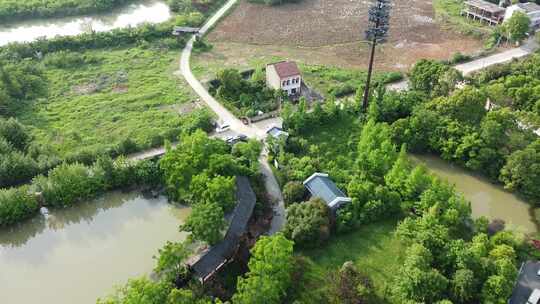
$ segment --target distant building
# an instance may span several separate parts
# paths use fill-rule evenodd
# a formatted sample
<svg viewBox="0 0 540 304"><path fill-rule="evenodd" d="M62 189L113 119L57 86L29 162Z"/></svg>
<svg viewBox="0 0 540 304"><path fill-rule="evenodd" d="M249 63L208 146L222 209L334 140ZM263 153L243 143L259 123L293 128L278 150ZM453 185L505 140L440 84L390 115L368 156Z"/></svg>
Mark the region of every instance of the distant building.
<svg viewBox="0 0 540 304"><path fill-rule="evenodd" d="M351 198L347 197L335 184L329 177L328 174L322 173L315 173L304 181L303 184L313 197L317 197L323 200L328 206L334 212L343 206L352 202Z"/></svg>
<svg viewBox="0 0 540 304"><path fill-rule="evenodd" d="M504 18L505 21L512 17L513 13L517 11L521 12L527 15L530 19L532 28L536 29L540 27L540 5L535 3L529 2L527 3L520 3L510 6L506 8L506 12Z"/></svg>
<svg viewBox="0 0 540 304"><path fill-rule="evenodd" d="M469 18L487 23L490 25L496 25L500 24L504 20L505 14L505 8L499 6L490 2L482 0L469 0L464 2L465 8L462 12L462 14Z"/></svg>
<svg viewBox="0 0 540 304"><path fill-rule="evenodd" d="M283 61L267 65L266 70L266 80L267 86L273 89L278 90L282 90L286 92L288 96L298 96L301 92L301 88L302 78L301 73L296 63L291 61Z"/></svg>

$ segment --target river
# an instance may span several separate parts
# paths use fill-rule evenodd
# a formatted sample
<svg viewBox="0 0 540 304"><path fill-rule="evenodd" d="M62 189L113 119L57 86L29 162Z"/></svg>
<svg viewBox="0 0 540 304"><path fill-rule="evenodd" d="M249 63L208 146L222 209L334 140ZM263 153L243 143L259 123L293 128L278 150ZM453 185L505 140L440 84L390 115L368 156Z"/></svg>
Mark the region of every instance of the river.
<svg viewBox="0 0 540 304"><path fill-rule="evenodd" d="M138 193L128 193L112 192L96 200L65 209L52 211L48 216L38 216L9 230L0 230L0 303L11 303L94 304L98 297L103 297L113 291L113 286L124 284L128 279L151 273L156 261L152 258L167 241L177 241L185 239L185 234L179 232L178 228L190 212L190 208L180 208L168 204L165 197L150 199L145 198Z"/></svg>
<svg viewBox="0 0 540 304"><path fill-rule="evenodd" d="M416 162L421 162L427 166L433 173L445 180L455 185L456 189L463 194L465 198L471 201L473 217L485 216L489 219L501 219L505 221L507 228L528 233L537 231L537 227L530 212L530 206L527 202L515 195L503 189L500 185L496 185L484 178L471 173L459 167L434 156L422 155L414 155L410 157Z"/></svg>
<svg viewBox="0 0 540 304"><path fill-rule="evenodd" d="M92 30L97 31L108 31L117 28L122 28L139 25L143 23L158 23L166 21L172 16L169 8L165 2L161 0L144 0L111 10L110 12L86 16L67 17L63 18L39 19L0 25L0 45L4 45L12 42L26 42L35 40L40 37L44 37L51 38L58 35L63 36L71 36Z"/></svg>

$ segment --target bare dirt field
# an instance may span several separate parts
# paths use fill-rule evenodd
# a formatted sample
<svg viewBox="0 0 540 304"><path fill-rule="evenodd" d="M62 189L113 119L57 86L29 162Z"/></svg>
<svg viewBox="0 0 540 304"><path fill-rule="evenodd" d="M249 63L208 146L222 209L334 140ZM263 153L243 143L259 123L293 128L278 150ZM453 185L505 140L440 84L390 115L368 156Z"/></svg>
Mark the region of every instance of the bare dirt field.
<svg viewBox="0 0 540 304"><path fill-rule="evenodd" d="M309 64L327 64L346 67L359 68L365 67L368 59L368 45L362 42L367 22L367 12L371 1L359 0L304 0L298 3L271 7L248 3L244 1L209 34L208 39L214 46L214 51L201 55L200 60L218 60L227 65L227 60L239 61L238 56L245 56L242 61L251 61L251 58L274 57L294 59ZM389 38L387 43L381 46L376 62L378 68L385 70L396 70L405 71L420 58L447 59L457 52L473 53L481 49L482 42L460 35L440 26L435 19L431 0L394 0Z"/></svg>

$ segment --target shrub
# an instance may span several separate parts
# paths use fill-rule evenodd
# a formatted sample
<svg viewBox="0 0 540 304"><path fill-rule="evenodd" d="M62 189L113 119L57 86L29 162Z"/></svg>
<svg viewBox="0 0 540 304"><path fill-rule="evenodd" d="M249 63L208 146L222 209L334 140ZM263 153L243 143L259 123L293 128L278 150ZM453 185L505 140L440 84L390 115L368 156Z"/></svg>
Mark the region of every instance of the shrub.
<svg viewBox="0 0 540 304"><path fill-rule="evenodd" d="M0 187L12 186L23 183L33 177L39 172L39 168L38 164L35 160L28 156L21 153L21 152L16 151L0 155Z"/></svg>
<svg viewBox="0 0 540 304"><path fill-rule="evenodd" d="M286 223L283 230L286 237L294 241L296 245L305 246L312 246L324 241L330 236L330 228L329 211L327 205L320 199L316 198L304 203L294 204L287 208L286 217Z"/></svg>
<svg viewBox="0 0 540 304"><path fill-rule="evenodd" d="M42 192L46 205L63 207L72 205L77 202L85 199L89 199L104 189L104 185L100 183L101 179L95 176L91 170L83 165L79 164L62 164L49 172L49 177L40 176L34 179L33 184Z"/></svg>
<svg viewBox="0 0 540 304"><path fill-rule="evenodd" d="M28 187L24 185L24 187L5 189L0 189L0 226L6 226L27 218L36 213L39 209L39 205L35 196L30 193Z"/></svg>
<svg viewBox="0 0 540 304"><path fill-rule="evenodd" d="M286 184L285 185L283 189L283 196L284 200L287 205L294 203L300 202L304 199L305 195L305 190L304 186L301 182L295 181L291 181Z"/></svg>

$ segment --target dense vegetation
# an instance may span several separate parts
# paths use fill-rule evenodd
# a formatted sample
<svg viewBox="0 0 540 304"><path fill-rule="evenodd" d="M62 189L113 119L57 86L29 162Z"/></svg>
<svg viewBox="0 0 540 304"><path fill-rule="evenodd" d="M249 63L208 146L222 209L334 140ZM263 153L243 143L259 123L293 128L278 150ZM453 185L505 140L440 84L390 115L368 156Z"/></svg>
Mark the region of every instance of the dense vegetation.
<svg viewBox="0 0 540 304"><path fill-rule="evenodd" d="M222 239L222 231L225 226L224 213L232 210L236 203L235 192L236 188L235 179L236 175L253 176L257 173L256 165L261 149L260 144L256 141L236 144L233 151L223 140L209 138L203 131L197 131L192 134L183 135L177 147L169 150L160 162L162 168L164 172L164 180L170 197L177 201L192 204L194 209L181 229L189 232L192 239L214 244Z"/></svg>
<svg viewBox="0 0 540 304"><path fill-rule="evenodd" d="M265 81L265 75L261 70L257 70L247 81L238 70L232 69L226 69L219 72L217 76L218 87L211 90L219 99L223 103L238 117L246 116L251 118L260 112L264 113L276 110L278 107L280 99L286 100L286 96L277 91L267 87Z"/></svg>
<svg viewBox="0 0 540 304"><path fill-rule="evenodd" d="M427 99L414 107L410 116L395 117L397 103L388 101L377 104L378 110L377 119L392 123L393 135L397 142L407 143L411 150L418 152L436 152L444 159L453 161L469 169L480 172L495 181L503 182L506 188L517 191L531 198L540 198L538 187L532 186L539 181L538 161L537 156L538 136L532 132L538 127L529 126L524 117L537 117L535 110L537 99L535 95L538 75L536 62L540 59L536 55L522 64L510 65L505 68L497 67L481 73L472 81L477 86L468 86L453 93L448 89L449 96L444 96L445 92L437 95L431 100ZM425 94L436 92L433 88L434 68L442 64L429 61L422 61L413 70L413 87ZM488 100L496 105L490 112L485 107ZM522 151L527 151L530 157L524 158ZM432 68L419 68L422 66L432 66Z"/></svg>
<svg viewBox="0 0 540 304"><path fill-rule="evenodd" d="M20 20L22 18L37 18L57 16L79 15L109 10L115 7L126 3L133 2L133 0L102 0L98 1L90 0L26 0L22 1L16 0L0 0L0 23L8 21Z"/></svg>
<svg viewBox="0 0 540 304"><path fill-rule="evenodd" d="M291 287L291 293L302 299L310 299L319 302L348 302L351 298L356 301L389 301L393 303L414 302L436 303L445 300L454 303L501 303L507 300L512 290L517 270L517 262L522 259L527 246L521 238L509 232L488 231L486 219L471 220L470 203L466 201L450 186L429 175L424 167L412 167L403 148L400 153L390 139L392 135L392 129L387 123L379 123L372 120L381 116L374 101L368 116L370 120L362 126L359 134L357 122L345 112L340 112L341 118L336 122L315 124L291 138L278 157L282 181L301 180L312 171L329 172L341 189L345 189L354 202L338 212L334 234L353 233L358 239L365 236L354 232L379 221L402 219L396 229L396 241L407 249L396 255L403 257L403 263L399 271L390 274L383 280L374 285L364 284L361 290L352 291L340 285L335 286L335 280L328 280L329 286L302 290L301 285L312 286L316 267L309 262L305 264L305 276ZM299 207L294 204L288 208L294 212L289 216L294 220L287 223L285 231L298 231L294 238L301 241L294 246L305 247L302 237L313 241L325 241L316 233L327 224L311 225L314 219L320 217L318 209L312 209L309 215L296 211ZM365 275L377 278L387 259L369 267ZM339 155L338 151L348 151L348 157L337 159L324 156ZM407 98L413 93L403 93L392 98ZM343 271L330 272L325 276L338 275ZM356 256L354 251L345 256ZM326 258L332 260L331 251Z"/></svg>

